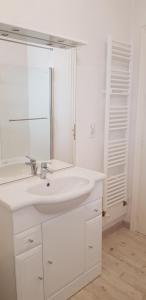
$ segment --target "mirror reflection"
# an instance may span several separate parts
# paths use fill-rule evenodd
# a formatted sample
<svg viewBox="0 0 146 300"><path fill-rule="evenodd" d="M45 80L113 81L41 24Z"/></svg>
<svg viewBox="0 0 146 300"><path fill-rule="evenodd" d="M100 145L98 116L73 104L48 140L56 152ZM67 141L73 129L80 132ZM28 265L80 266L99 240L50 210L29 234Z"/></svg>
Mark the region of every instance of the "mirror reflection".
<svg viewBox="0 0 146 300"><path fill-rule="evenodd" d="M74 93L73 80L73 75L74 65L73 60L74 54L72 49L61 49L38 47L5 41L0 41L0 164L2 168L0 170L0 178L7 177L13 177L13 175L28 174L28 167L24 165L27 155L39 161L47 161L51 159L58 160L73 164L74 127L74 104L73 97ZM15 169L11 166L15 164Z"/></svg>

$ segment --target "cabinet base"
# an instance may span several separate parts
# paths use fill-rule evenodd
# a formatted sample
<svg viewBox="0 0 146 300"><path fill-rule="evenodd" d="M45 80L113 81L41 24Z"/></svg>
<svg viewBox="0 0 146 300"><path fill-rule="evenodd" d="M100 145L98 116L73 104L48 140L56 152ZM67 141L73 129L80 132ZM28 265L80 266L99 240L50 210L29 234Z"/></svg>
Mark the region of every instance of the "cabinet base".
<svg viewBox="0 0 146 300"><path fill-rule="evenodd" d="M101 274L101 265L97 265L91 269L87 272L83 274L72 282L59 291L55 294L46 299L49 300L66 300L70 297L76 293L90 282L95 279L95 278Z"/></svg>

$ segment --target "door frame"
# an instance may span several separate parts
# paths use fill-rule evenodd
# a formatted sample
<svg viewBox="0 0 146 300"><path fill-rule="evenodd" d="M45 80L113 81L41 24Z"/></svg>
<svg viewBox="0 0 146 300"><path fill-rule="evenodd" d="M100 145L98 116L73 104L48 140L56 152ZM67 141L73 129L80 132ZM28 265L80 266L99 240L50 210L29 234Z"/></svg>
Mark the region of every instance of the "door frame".
<svg viewBox="0 0 146 300"><path fill-rule="evenodd" d="M143 63L144 55L144 39L146 39L146 28L145 26L141 28L140 35L140 48L139 55L140 53L139 60L139 67L138 88L138 93L136 107L136 126L135 135L134 150L133 171L132 193L131 213L130 220L130 229L134 231L136 231L137 227L137 212L139 196L140 183L141 165L141 145L143 133L143 123L144 119L143 110L143 100L144 94L143 96L144 90L144 83L143 85L144 73Z"/></svg>

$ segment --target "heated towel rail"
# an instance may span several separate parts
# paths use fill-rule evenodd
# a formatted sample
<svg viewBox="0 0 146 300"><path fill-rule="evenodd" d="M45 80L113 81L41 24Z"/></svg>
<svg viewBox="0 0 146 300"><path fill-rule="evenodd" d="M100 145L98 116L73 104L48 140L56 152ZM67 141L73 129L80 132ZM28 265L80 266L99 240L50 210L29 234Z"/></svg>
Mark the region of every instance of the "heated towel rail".
<svg viewBox="0 0 146 300"><path fill-rule="evenodd" d="M107 176L104 187L103 215L105 214L108 208L119 203L127 204L128 198L128 146L129 124L130 91L131 87L132 58L132 49L131 45L123 42L115 41L109 36L107 46L107 58L106 81L106 103L105 126L104 151L104 171Z"/></svg>

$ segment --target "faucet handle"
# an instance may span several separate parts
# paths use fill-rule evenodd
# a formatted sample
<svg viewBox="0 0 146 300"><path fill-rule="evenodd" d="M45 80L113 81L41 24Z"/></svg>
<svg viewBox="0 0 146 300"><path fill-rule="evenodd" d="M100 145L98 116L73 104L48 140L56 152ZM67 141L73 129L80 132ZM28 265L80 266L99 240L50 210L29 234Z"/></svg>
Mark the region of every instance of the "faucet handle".
<svg viewBox="0 0 146 300"><path fill-rule="evenodd" d="M47 173L49 173L49 170L47 164L49 163L45 162L41 162L41 167L40 178L42 179L46 179L47 177Z"/></svg>

